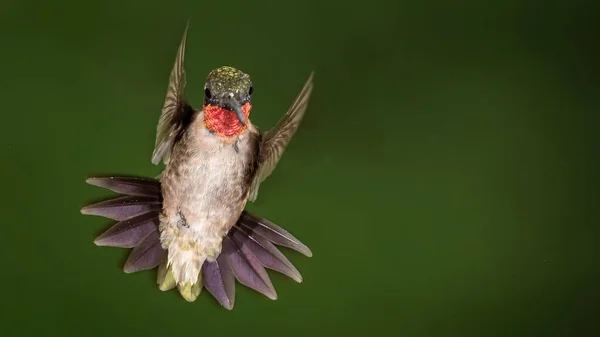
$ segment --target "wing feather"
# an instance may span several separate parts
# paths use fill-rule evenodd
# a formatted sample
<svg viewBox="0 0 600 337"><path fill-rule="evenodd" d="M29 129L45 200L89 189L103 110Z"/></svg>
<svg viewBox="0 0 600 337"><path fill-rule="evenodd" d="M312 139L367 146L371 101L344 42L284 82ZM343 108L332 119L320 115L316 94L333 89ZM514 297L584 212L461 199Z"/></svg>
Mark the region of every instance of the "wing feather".
<svg viewBox="0 0 600 337"><path fill-rule="evenodd" d="M287 112L278 122L275 127L268 131L262 136L262 140L260 146L258 169L251 186L249 197L249 201L255 201L257 196L260 183L270 176L274 169L277 165L290 141L298 128L304 116L313 87L313 71L309 77L303 88Z"/></svg>
<svg viewBox="0 0 600 337"><path fill-rule="evenodd" d="M157 127L156 142L152 157L152 163L156 165L160 163L161 159L166 165L168 163L172 147L178 138L179 133L184 130L183 124L188 120L193 110L186 102L184 97L186 82L186 76L184 68L184 62L187 33L189 22L188 20L176 57L174 65L171 72L168 87L160 118Z"/></svg>

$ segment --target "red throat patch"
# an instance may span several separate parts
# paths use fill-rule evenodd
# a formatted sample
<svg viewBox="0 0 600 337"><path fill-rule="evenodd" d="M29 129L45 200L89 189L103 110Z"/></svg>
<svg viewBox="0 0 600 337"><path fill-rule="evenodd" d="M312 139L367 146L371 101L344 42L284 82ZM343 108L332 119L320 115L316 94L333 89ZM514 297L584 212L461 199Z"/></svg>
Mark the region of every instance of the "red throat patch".
<svg viewBox="0 0 600 337"><path fill-rule="evenodd" d="M223 137L230 137L241 134L243 132L247 129L248 119L252 105L248 102L241 107L243 112L246 125L242 125L238 119L235 112L221 107L208 104L204 106L203 110L204 112L204 123L205 127Z"/></svg>

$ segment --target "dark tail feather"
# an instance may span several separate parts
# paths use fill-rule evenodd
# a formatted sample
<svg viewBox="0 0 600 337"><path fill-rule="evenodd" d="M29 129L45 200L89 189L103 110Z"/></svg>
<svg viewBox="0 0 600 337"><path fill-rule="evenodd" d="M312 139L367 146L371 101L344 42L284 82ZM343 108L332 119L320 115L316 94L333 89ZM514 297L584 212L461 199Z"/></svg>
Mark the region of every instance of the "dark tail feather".
<svg viewBox="0 0 600 337"><path fill-rule="evenodd" d="M258 259L264 267L277 271L293 279L299 283L302 282L302 278L299 272L287 258L270 242L265 238L258 235L247 232L242 229L233 228L231 235L239 241L248 246L248 248Z"/></svg>
<svg viewBox="0 0 600 337"><path fill-rule="evenodd" d="M122 196L116 198L96 203L85 207L81 209L82 214L100 216L119 221L125 220L154 211L160 211L162 206L162 201L156 197Z"/></svg>
<svg viewBox="0 0 600 337"><path fill-rule="evenodd" d="M134 196L144 196L155 197L161 195L160 182L150 179L131 177L95 177L85 180L88 184L108 189L114 192L125 195Z"/></svg>
<svg viewBox="0 0 600 337"><path fill-rule="evenodd" d="M94 243L99 246L107 246L123 248L132 248L139 244L144 238L153 231L156 231L159 225L159 214L156 210L148 213L140 215L130 219L119 222L111 227L97 238L95 239Z"/></svg>
<svg viewBox="0 0 600 337"><path fill-rule="evenodd" d="M310 249L287 231L266 219L257 217L245 211L241 215L238 224L248 229L252 233L256 233L272 242L272 243L290 248L299 252L311 258L312 254Z"/></svg>
<svg viewBox="0 0 600 337"><path fill-rule="evenodd" d="M236 237L228 234L223 241L222 253L226 254L232 267L236 279L242 284L259 292L273 300L277 299L277 294L266 271L260 262L243 241Z"/></svg>
<svg viewBox="0 0 600 337"><path fill-rule="evenodd" d="M233 309L235 298L235 277L231 266L225 254L220 254L216 261L212 262L205 262L203 266L203 282L208 291L216 298L223 307L229 310Z"/></svg>
<svg viewBox="0 0 600 337"><path fill-rule="evenodd" d="M202 269L203 286L215 297L224 308L232 310L235 300L235 280L273 299L278 298L265 267L282 273L299 282L303 281L300 273L275 245L284 246L295 250L307 256L312 256L310 249L284 229L263 218L259 218L245 211L235 225L223 240L222 252L214 262L205 262ZM129 248L133 248L124 267L125 272L130 273L154 268L166 260L166 252L161 246L159 229L159 213L162 208L162 198L160 184L157 180L127 177L99 177L86 180L89 184L105 188L125 195L84 207L81 211L84 214L102 216L119 221L95 240L96 245Z"/></svg>
<svg viewBox="0 0 600 337"><path fill-rule="evenodd" d="M156 227L152 232L145 237L138 245L133 248L125 264L124 269L125 273L133 273L138 271L156 268L166 257L166 251L161 246L159 230Z"/></svg>

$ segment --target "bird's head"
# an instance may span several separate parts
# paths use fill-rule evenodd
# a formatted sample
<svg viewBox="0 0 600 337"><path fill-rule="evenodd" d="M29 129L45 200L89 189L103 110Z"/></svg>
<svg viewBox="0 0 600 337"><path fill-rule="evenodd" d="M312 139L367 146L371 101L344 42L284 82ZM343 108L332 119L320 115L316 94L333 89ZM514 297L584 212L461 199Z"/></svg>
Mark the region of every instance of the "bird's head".
<svg viewBox="0 0 600 337"><path fill-rule="evenodd" d="M222 136L229 137L240 134L247 128L248 120L251 108L251 98L253 91L253 86L249 75L229 66L223 66L210 72L206 81L204 92L204 124L210 130Z"/></svg>

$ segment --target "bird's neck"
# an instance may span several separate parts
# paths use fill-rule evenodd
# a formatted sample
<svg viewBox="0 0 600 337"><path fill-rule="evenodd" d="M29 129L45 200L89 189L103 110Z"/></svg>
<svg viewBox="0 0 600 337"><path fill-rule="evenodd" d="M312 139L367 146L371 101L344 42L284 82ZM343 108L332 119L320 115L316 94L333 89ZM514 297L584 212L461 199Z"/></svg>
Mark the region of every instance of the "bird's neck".
<svg viewBox="0 0 600 337"><path fill-rule="evenodd" d="M204 113L204 126L211 131L217 133L218 136L229 138L243 133L247 128L250 111L252 107L249 102L242 106L242 112L243 110L246 125L242 125L238 119L235 112L218 106L208 104L204 105L203 111Z"/></svg>

